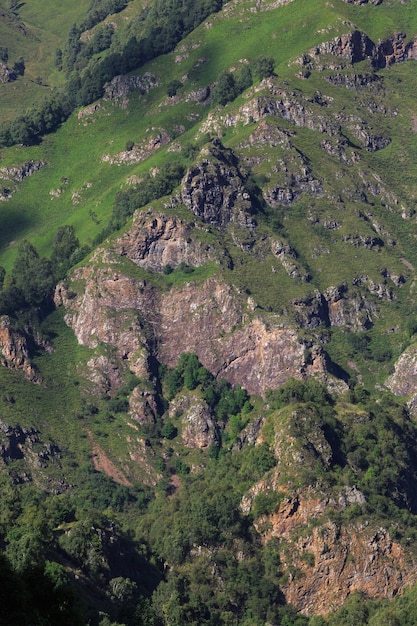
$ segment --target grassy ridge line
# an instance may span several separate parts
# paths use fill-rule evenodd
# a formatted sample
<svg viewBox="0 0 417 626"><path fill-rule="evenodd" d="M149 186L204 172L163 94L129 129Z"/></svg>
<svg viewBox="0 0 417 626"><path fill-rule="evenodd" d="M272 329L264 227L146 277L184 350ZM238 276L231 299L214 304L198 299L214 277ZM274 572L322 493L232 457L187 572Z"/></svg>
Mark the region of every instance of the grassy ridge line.
<svg viewBox="0 0 417 626"><path fill-rule="evenodd" d="M74 3L69 0L49 0L45 2L36 0L20 5L15 15L12 14L10 19L0 19L0 39L1 45L9 49L9 65L11 65L20 57L24 57L26 67L24 76L11 83L0 85L0 121L14 119L17 110L25 110L48 94L52 87L62 84L63 80L63 75L57 72L54 64L55 50L64 44L68 32L72 24L80 19L87 11L90 4L89 0L84 0ZM0 5L0 11L9 11L9 3L5 0ZM41 76L43 84L39 86L34 80Z"/></svg>
<svg viewBox="0 0 417 626"><path fill-rule="evenodd" d="M91 239L109 217L115 191L132 171L138 174L155 164L161 165L165 156L165 149L141 165L118 168L99 163L101 156L108 151L114 153L122 149L129 139L140 141L152 119L152 125L165 127L174 116L180 121L185 106L181 104L168 110L158 107L166 89L164 85L146 97L137 99L132 95L130 107L123 111L110 106L94 118L94 123L79 122L74 115L56 135L49 137L42 146L27 149L13 148L2 152L9 163L31 158L38 159L47 158L48 166L31 178L24 181L21 188L7 204L1 216L5 225L2 247L23 236L30 238L43 254L48 252L54 229L64 223L73 223L82 242ZM211 28L201 27L183 42L187 45L199 43L199 48L192 52L187 60L179 64L174 63L174 53L149 64L143 68L154 72L167 84L175 71L178 77L191 69L204 54L207 60L192 76L196 87L213 81L221 70L229 67L239 58L255 56L259 49L259 40L266 41L265 48L278 60L277 67L279 74L293 75L294 70L288 66L288 61L298 56L306 47L306 39L302 35L310 21L316 26L326 23L330 26L334 24L333 32L310 35L309 47L321 40L330 38L334 32L347 30L334 10L323 9L317 0L310 0L309 4L296 2L270 12L254 15L249 12L250 5L240 5L237 17L232 12L226 20L222 13L210 18ZM93 183L79 205L72 205L71 195L89 182ZM59 187L62 176L70 180L61 197L51 200L50 191ZM3 253L0 262L10 268L14 253L12 248ZM88 215L89 209L97 213L100 225L94 224ZM251 18L250 27L246 29L244 38L240 36L245 20ZM351 7L340 1L338 9L347 12ZM357 14L366 22L366 12ZM88 159L89 167L86 175L85 163ZM248 13L243 19L241 13L246 9Z"/></svg>
<svg viewBox="0 0 417 626"><path fill-rule="evenodd" d="M109 217L114 186L122 183L125 172L116 174L115 169L96 162L109 149L111 141L112 153L122 150L128 139L140 140L150 122L150 110L154 126L164 125L163 110L158 111L158 104L164 95L164 87L138 100L133 97L131 106L125 111L109 108L110 118L97 116L93 124L83 125L73 116L53 137L49 137L42 146L30 148L12 148L2 152L7 164L26 160L46 158L49 166L32 178L24 181L19 192L7 203L7 214L2 216L5 224L4 235L1 244L3 249L12 241L24 236L30 238L42 253L49 250L53 229L64 223L73 223L78 226L77 234L84 242L103 226L96 227L87 216L89 207L98 213L100 221ZM226 19L221 14L210 19L214 26L209 30L203 26L184 41L187 45L197 41L201 44L184 63L174 64L172 54L145 66L143 70L153 71L167 82L173 77L166 70L167 62L179 77L196 63L199 57L206 53L208 60L202 67L193 81L196 86L212 82L220 70L227 68L241 56L256 56L259 50L259 40L270 40L275 50L285 55L285 61L293 51L280 46L277 31L284 33L299 20L306 18L306 7L301 11L300 6L295 3L281 9L257 15L250 13L251 21L250 37L240 38L240 16ZM89 180L94 183L87 207L84 201L78 206L71 206L67 191L81 188ZM49 192L59 187L62 176L69 178L70 184L61 198L51 199ZM162 162L160 155L146 164L126 168L126 173L147 169L156 160ZM0 260L6 267L10 267L14 254L12 249L3 253ZM183 104L167 112L167 116L174 114L180 119L183 114ZM309 11L316 16L318 4L316 0L310 3ZM87 159L89 163L88 180L84 163ZM304 44L299 41L297 53L301 52ZM117 126L117 134L112 130Z"/></svg>

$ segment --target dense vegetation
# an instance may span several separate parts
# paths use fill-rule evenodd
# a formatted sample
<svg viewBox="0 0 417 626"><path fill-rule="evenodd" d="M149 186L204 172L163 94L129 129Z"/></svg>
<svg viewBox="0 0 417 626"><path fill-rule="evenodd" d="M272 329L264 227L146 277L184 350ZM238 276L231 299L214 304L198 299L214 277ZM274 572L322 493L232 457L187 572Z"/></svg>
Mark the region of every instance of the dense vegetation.
<svg viewBox="0 0 417 626"><path fill-rule="evenodd" d="M157 492L122 486L84 465L73 474L78 488L54 496L28 486L12 486L6 475L2 477L3 511L0 528L6 549L2 562L3 589L13 588L12 596L7 595L9 623L18 624L29 614L33 624L53 624L58 611L65 623L82 623L90 614L91 623L136 625L183 624L280 624L306 626L310 621L285 605L279 590L283 574L280 563L280 541L274 540L263 547L252 520L277 509L281 498L256 497L250 515L244 515L240 508L241 498L253 482L264 477L279 462L268 443L256 446L235 447L236 427L233 415L246 416L251 409L245 393L213 380L194 355L184 353L176 370L162 371L167 399L189 390L210 398L222 434L223 444L217 452L206 457L204 473L191 474L177 456L178 431L161 426L172 456L157 466L162 475ZM306 466L298 469L300 481L328 491L350 482L349 474L354 472L354 480L367 496L364 506L353 505L342 514L351 521L358 518L384 520L389 510L393 536L408 543L417 532L414 516L408 510L413 497L406 488L416 480L417 460L410 456L411 443L417 435L415 425L409 419L402 406L390 400L376 406L371 399L365 404L349 406L360 419L343 422L342 413L322 386L311 379L305 383L291 381L271 397L265 432L288 402L316 415L300 431L295 423L291 434L303 443L321 428L334 453L332 465L326 467L319 456L306 457ZM412 601L414 590L391 605L354 597L334 617L310 619L312 626L350 624L376 624L393 615L400 617ZM96 590L94 603L101 607L102 617L98 622L88 593L76 601L71 569L80 572L81 580ZM173 475L178 475L183 487L167 501ZM164 457L158 433L150 433L150 445ZM114 413L124 411L119 399L112 407ZM134 523L134 537L122 529ZM26 599L16 608L17 593ZM357 442L371 441L369 448ZM377 467L384 458L383 468Z"/></svg>

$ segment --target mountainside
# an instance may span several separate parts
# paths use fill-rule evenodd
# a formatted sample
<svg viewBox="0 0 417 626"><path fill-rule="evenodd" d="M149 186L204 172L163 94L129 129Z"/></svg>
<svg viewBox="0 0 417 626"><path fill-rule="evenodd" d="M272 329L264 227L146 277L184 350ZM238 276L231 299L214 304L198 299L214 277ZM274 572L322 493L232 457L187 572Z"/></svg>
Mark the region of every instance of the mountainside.
<svg viewBox="0 0 417 626"><path fill-rule="evenodd" d="M0 623L124 625L414 624L417 575L417 454L417 320L415 296L417 140L417 1L344 2L248 0L221 2L94 0L77 4L33 1L22 5L0 1L0 336L1 356L0 433L1 495L6 508L0 513L1 577L7 588L22 590L23 604L12 591Z"/></svg>

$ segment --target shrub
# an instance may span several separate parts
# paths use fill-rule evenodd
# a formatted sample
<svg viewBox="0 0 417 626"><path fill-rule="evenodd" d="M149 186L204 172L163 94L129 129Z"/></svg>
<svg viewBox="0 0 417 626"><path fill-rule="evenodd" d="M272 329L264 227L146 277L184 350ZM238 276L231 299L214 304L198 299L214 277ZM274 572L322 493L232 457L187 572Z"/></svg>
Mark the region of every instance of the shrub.
<svg viewBox="0 0 417 626"><path fill-rule="evenodd" d="M178 90L182 87L182 83L179 80L175 79L169 82L167 86L167 96L172 97L176 95Z"/></svg>
<svg viewBox="0 0 417 626"><path fill-rule="evenodd" d="M274 67L275 63L273 58L263 56L259 56L253 63L253 68L255 73L260 80L270 77L274 74Z"/></svg>

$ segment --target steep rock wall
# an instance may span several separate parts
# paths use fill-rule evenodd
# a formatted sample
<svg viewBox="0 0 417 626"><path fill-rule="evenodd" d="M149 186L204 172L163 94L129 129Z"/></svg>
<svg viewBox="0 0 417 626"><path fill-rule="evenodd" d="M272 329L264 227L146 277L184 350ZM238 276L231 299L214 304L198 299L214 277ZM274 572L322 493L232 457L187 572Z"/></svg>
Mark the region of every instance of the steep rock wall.
<svg viewBox="0 0 417 626"><path fill-rule="evenodd" d="M190 283L165 293L157 291L146 282L124 276L111 267L96 268L88 267L74 272L74 278L86 280L84 291L76 297L64 283L57 287L55 298L56 305L63 304L67 309L66 322L73 328L79 342L93 349L101 343L113 346L118 357L126 361L131 369L139 375L146 375L150 353L169 366L175 366L182 352L195 352L203 365L215 375L223 377L233 384L241 384L251 393L264 395L267 389L281 385L291 376L300 377L309 371L323 369L323 360L312 359L303 342L299 340L296 331L275 315L265 320L258 316L250 320L247 301L231 286L216 278L211 278L200 284ZM100 368L100 360L94 363ZM106 372L110 366L106 360Z"/></svg>

